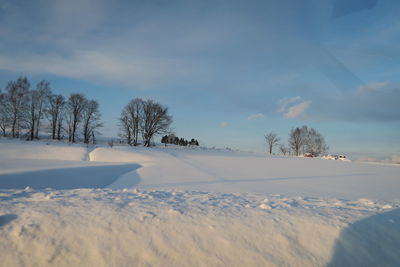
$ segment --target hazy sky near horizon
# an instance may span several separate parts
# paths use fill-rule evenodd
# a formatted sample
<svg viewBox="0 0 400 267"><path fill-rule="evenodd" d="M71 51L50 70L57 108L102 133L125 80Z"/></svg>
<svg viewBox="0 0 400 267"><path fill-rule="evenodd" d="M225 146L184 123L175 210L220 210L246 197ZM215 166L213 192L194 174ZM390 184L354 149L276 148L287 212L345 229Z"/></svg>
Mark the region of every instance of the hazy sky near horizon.
<svg viewBox="0 0 400 267"><path fill-rule="evenodd" d="M307 124L323 134L333 153L347 153L358 156L387 158L400 153L400 1L361 0L223 1L178 1L40 0L25 1L15 0L0 0L0 88L4 88L8 81L26 74L33 85L43 79L50 81L53 92L67 94L82 91L87 97L99 100L105 126L102 131L105 136L117 136L117 118L123 106L134 97L152 98L168 106L174 119L173 128L178 136L197 139L207 146L228 147L265 152L264 134L272 130L280 135L282 142L286 144L290 128Z"/></svg>

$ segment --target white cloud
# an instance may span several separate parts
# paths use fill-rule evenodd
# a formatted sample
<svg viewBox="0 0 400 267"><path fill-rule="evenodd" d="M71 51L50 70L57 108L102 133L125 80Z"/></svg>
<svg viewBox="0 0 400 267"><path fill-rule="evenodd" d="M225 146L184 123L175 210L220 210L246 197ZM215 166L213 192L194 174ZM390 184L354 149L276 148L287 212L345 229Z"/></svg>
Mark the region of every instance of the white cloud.
<svg viewBox="0 0 400 267"><path fill-rule="evenodd" d="M94 80L99 83L114 83L126 85L153 85L181 79L190 71L190 67L181 61L177 60L164 60L156 58L133 55L128 56L119 53L106 50L94 50L90 51L78 51L68 56L62 56L54 54L34 55L27 57L22 56L18 58L0 55L0 69L19 72L30 73L48 73L61 76L89 80Z"/></svg>
<svg viewBox="0 0 400 267"><path fill-rule="evenodd" d="M283 114L285 118L291 119L296 118L303 114L306 110L311 105L312 101L310 100L304 100L299 96L294 96L296 97L288 98L284 98L279 100L278 103L278 107L277 111Z"/></svg>
<svg viewBox="0 0 400 267"><path fill-rule="evenodd" d="M225 128L229 126L231 124L228 122L224 121L219 124L219 125L221 128Z"/></svg>
<svg viewBox="0 0 400 267"><path fill-rule="evenodd" d="M290 119L298 117L304 113L307 108L311 105L312 101L308 100L307 101L299 102L301 103L292 106L288 108L287 112L283 115L287 118L291 118Z"/></svg>
<svg viewBox="0 0 400 267"><path fill-rule="evenodd" d="M258 114L253 114L247 117L247 120L255 120L260 119L265 117L265 115L261 113L256 113Z"/></svg>
<svg viewBox="0 0 400 267"><path fill-rule="evenodd" d="M298 101L302 99L300 96L294 96L296 97L286 98L280 99L278 102L278 109L277 111L281 113L284 113L288 105L289 105Z"/></svg>
<svg viewBox="0 0 400 267"><path fill-rule="evenodd" d="M369 83L365 85L359 87L357 91L360 94L376 91L378 91L388 86L389 84L388 80L383 82L377 82Z"/></svg>

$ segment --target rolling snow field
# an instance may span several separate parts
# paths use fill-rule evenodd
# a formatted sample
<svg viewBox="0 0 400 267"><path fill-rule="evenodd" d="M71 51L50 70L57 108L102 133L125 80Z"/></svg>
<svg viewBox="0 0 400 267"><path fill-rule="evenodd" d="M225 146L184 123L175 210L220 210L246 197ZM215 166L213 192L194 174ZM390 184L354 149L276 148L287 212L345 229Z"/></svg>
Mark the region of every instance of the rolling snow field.
<svg viewBox="0 0 400 267"><path fill-rule="evenodd" d="M400 266L400 166L334 161L315 158L268 156L264 154L200 148L160 147L149 148L120 146L89 146L39 142L29 142L0 139L0 266Z"/></svg>

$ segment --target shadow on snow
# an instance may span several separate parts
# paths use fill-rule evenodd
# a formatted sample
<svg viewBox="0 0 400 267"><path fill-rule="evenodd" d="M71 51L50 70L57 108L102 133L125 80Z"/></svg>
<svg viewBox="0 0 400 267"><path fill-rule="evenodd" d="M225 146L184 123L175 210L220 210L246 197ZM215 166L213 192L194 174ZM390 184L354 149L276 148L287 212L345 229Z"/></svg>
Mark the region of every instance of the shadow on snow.
<svg viewBox="0 0 400 267"><path fill-rule="evenodd" d="M119 165L96 166L83 167L65 168L53 169L27 172L7 174L0 174L0 189L22 189L28 186L37 189L53 188L54 189L66 189L89 188L103 188L111 184L124 174L135 170L141 166L137 164L117 164ZM139 183L140 179L135 173L132 177L135 184Z"/></svg>
<svg viewBox="0 0 400 267"><path fill-rule="evenodd" d="M3 215L0 215L0 227L2 227L6 225L17 218L17 215L13 214L7 214Z"/></svg>
<svg viewBox="0 0 400 267"><path fill-rule="evenodd" d="M335 245L333 256L331 262L327 265L328 267L349 266L400 266L400 209L396 209L391 211L368 217L352 224L341 232L340 236Z"/></svg>

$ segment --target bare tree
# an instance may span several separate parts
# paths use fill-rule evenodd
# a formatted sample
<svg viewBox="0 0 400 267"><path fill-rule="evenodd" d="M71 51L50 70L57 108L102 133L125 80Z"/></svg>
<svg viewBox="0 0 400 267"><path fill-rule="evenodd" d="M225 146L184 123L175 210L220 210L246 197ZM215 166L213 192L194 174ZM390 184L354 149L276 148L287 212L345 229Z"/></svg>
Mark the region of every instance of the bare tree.
<svg viewBox="0 0 400 267"><path fill-rule="evenodd" d="M83 129L84 143L88 144L91 140L95 143L95 134L97 129L103 125L100 120L101 120L101 115L99 109L99 104L97 101L93 100L89 100L83 110Z"/></svg>
<svg viewBox="0 0 400 267"><path fill-rule="evenodd" d="M138 98L136 98L130 102L127 107L127 111L129 112L131 121L131 125L133 141L133 145L136 146L138 145L138 141L140 126L141 122L143 118L144 103L142 99Z"/></svg>
<svg viewBox="0 0 400 267"><path fill-rule="evenodd" d="M6 89L7 98L6 105L6 109L10 116L10 120L12 137L19 137L20 130L23 126L22 125L23 121L26 116L27 108L27 98L29 90L30 84L27 78L21 76L15 82L11 81L7 84Z"/></svg>
<svg viewBox="0 0 400 267"><path fill-rule="evenodd" d="M328 148L322 135L312 128L309 129L307 126L302 126L301 128L297 127L291 131L289 139L289 144L291 148L297 156L303 153L310 153L315 156L318 156L326 152Z"/></svg>
<svg viewBox="0 0 400 267"><path fill-rule="evenodd" d="M51 127L52 139L60 139L61 137L62 123L63 121L64 109L66 103L63 95L57 95L51 94L47 96L49 105L47 109L46 110L50 123Z"/></svg>
<svg viewBox="0 0 400 267"><path fill-rule="evenodd" d="M126 139L127 144L131 145L132 141L132 133L131 122L130 117L128 112L125 107L120 114L119 121L120 128L121 130L120 137Z"/></svg>
<svg viewBox="0 0 400 267"><path fill-rule="evenodd" d="M155 102L152 100L148 100L143 102L143 119L141 123L141 127L144 144L144 146L149 147L151 140L155 135L168 133L169 127L172 122L172 117L168 113L168 108L164 107L160 104Z"/></svg>
<svg viewBox="0 0 400 267"><path fill-rule="evenodd" d="M328 151L328 147L323 136L319 133L313 128L312 128L308 131L307 138L307 142L305 147L305 151L306 153L310 153L314 156L318 156L327 152Z"/></svg>
<svg viewBox="0 0 400 267"><path fill-rule="evenodd" d="M283 155L285 155L289 152L289 148L288 148L283 144L282 143L279 147L279 149Z"/></svg>
<svg viewBox="0 0 400 267"><path fill-rule="evenodd" d="M138 143L139 134L141 129L141 123L143 119L143 110L144 101L139 98L135 98L128 103L124 108L121 113L121 115L119 119L122 132L121 135L124 138L126 138L128 144L136 146Z"/></svg>
<svg viewBox="0 0 400 267"><path fill-rule="evenodd" d="M38 117L39 93L37 90L30 90L28 94L28 103L29 115L26 119L27 122L29 126L29 139L33 141L35 134L35 128L37 124Z"/></svg>
<svg viewBox="0 0 400 267"><path fill-rule="evenodd" d="M37 85L36 92L37 90L37 116L35 128L35 138L38 139L39 137L40 124L43 116L43 112L45 109L48 103L48 96L51 95L51 91L49 82L42 80Z"/></svg>
<svg viewBox="0 0 400 267"><path fill-rule="evenodd" d="M10 120L8 112L6 106L7 108L7 96L5 93L1 93L1 90L0 93L0 129L4 137L5 135L6 137L6 132L9 125Z"/></svg>
<svg viewBox="0 0 400 267"><path fill-rule="evenodd" d="M270 155L271 154L272 154L273 147L279 143L280 139L275 133L271 132L265 135L265 139L267 143Z"/></svg>
<svg viewBox="0 0 400 267"><path fill-rule="evenodd" d="M66 116L66 110L64 106L61 110L60 115L58 119L57 128L57 140L61 140L62 138L62 131L66 129L63 127L64 123L64 120Z"/></svg>
<svg viewBox="0 0 400 267"><path fill-rule="evenodd" d="M300 128L298 127L294 128L296 129L292 129L289 138L289 146L296 156L300 155L301 151L304 141L302 132Z"/></svg>
<svg viewBox="0 0 400 267"><path fill-rule="evenodd" d="M71 94L68 100L67 104L68 122L68 126L69 142L75 143L76 139L76 135L77 129L82 120L83 111L85 106L87 102L87 100L85 96L81 94Z"/></svg>

